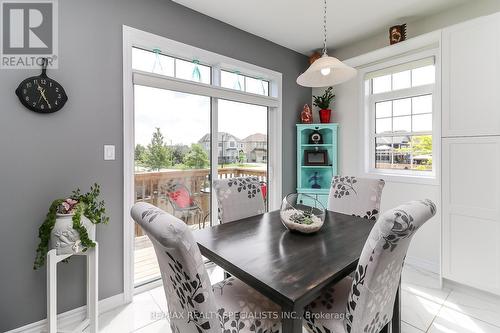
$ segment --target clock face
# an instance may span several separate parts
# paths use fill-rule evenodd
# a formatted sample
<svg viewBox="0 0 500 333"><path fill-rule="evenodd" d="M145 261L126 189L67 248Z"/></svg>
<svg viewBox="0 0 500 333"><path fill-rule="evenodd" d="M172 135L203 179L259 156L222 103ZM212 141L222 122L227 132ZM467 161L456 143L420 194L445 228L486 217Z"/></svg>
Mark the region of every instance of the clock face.
<svg viewBox="0 0 500 333"><path fill-rule="evenodd" d="M309 143L312 144L321 144L323 143L323 139L321 133L317 131L313 131L310 135L309 138Z"/></svg>
<svg viewBox="0 0 500 333"><path fill-rule="evenodd" d="M21 102L26 108L39 113L50 113L58 111L64 106L68 98L62 86L57 82L43 75L39 76L31 77L23 81L16 90L16 94L19 98Z"/></svg>

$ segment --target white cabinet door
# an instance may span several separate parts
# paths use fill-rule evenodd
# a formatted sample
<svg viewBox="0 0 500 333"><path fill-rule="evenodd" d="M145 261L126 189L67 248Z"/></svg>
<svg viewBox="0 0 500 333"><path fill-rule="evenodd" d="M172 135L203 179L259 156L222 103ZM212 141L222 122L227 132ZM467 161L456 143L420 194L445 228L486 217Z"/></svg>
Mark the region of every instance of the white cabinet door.
<svg viewBox="0 0 500 333"><path fill-rule="evenodd" d="M495 14L443 29L442 45L442 137L465 136L500 135L500 37L500 14Z"/></svg>
<svg viewBox="0 0 500 333"><path fill-rule="evenodd" d="M447 138L443 139L443 163L442 176L443 196L442 200L443 214L442 246L443 262L443 277L452 280L493 293L500 294L500 144L500 137L496 136L487 137Z"/></svg>

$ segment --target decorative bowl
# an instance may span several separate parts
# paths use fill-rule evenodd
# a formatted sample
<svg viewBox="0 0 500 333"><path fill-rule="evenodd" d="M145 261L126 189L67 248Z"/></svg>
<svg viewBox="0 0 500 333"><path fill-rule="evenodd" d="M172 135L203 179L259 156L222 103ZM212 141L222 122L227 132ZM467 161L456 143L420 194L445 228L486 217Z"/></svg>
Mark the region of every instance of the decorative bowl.
<svg viewBox="0 0 500 333"><path fill-rule="evenodd" d="M316 232L323 226L326 213L325 207L318 200L311 196L304 194L290 193L283 199L280 212L280 218L285 227L291 231L295 231L308 234Z"/></svg>

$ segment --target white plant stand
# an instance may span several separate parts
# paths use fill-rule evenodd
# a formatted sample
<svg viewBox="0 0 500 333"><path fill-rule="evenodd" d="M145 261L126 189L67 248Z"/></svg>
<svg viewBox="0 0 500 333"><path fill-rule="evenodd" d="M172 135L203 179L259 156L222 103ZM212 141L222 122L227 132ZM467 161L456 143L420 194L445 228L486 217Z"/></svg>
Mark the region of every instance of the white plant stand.
<svg viewBox="0 0 500 333"><path fill-rule="evenodd" d="M49 251L47 255L47 325L48 333L69 332L82 332L85 328L89 327L89 333L98 333L98 245L96 241L96 246L87 250L86 252L81 252L73 254L57 255L55 249ZM57 264L62 261L74 255L86 256L87 276L87 307L86 318L77 327L70 330L57 330Z"/></svg>

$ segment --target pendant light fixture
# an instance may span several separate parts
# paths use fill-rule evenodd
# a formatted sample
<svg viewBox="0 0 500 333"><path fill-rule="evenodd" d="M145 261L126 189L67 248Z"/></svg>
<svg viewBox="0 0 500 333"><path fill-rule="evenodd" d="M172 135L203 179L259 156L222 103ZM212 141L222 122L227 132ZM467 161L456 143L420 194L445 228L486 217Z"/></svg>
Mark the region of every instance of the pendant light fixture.
<svg viewBox="0 0 500 333"><path fill-rule="evenodd" d="M324 0L324 36L323 53L321 57L312 63L308 69L297 78L297 83L302 86L309 87L323 87L336 85L349 80L355 77L357 72L355 69L343 63L335 57L328 56L327 51L327 0Z"/></svg>

